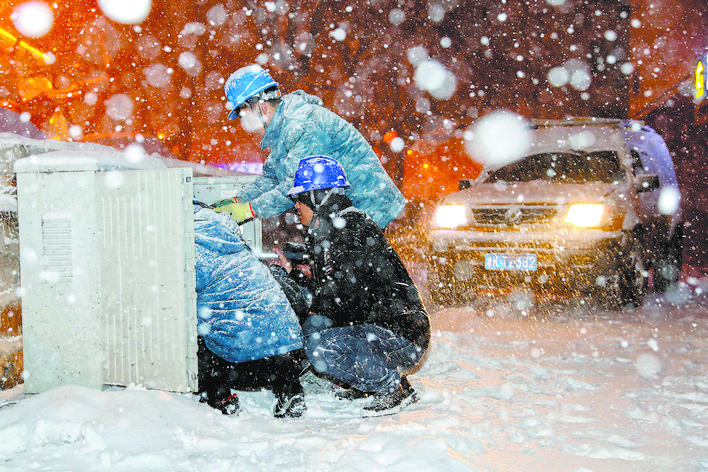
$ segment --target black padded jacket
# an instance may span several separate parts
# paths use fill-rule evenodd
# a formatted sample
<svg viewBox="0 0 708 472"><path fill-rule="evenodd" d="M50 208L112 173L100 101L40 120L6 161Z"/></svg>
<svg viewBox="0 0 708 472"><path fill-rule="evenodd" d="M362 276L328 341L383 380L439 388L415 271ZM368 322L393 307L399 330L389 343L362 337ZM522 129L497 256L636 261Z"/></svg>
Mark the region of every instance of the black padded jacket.
<svg viewBox="0 0 708 472"><path fill-rule="evenodd" d="M300 281L309 285L308 289L314 294L311 311L329 317L338 326L362 324L372 324L384 327L416 344L420 349L427 350L430 338L430 325L428 315L422 303L417 289L401 260L374 221L362 211L352 206L351 202L345 195L332 195L327 205L318 208L308 231L308 249L312 261L313 279L307 279L300 273L290 274Z"/></svg>

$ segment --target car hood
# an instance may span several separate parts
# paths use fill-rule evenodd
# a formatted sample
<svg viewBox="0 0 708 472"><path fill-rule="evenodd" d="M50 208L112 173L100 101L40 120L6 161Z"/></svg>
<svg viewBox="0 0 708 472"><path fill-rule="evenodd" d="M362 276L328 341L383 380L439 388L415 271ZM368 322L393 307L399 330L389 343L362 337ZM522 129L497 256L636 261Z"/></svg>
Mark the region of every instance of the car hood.
<svg viewBox="0 0 708 472"><path fill-rule="evenodd" d="M457 204L478 205L501 204L522 204L545 203L564 204L576 202L586 202L603 201L608 194L622 191L627 185L606 183L574 184L559 184L542 181L512 183L476 184L469 188L446 196L441 200L441 204Z"/></svg>

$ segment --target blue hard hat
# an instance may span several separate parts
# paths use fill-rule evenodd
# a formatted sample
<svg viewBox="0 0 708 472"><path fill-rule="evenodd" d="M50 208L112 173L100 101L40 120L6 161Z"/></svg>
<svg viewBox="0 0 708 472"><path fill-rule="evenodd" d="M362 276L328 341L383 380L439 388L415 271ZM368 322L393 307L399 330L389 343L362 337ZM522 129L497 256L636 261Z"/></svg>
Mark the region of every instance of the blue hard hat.
<svg viewBox="0 0 708 472"><path fill-rule="evenodd" d="M293 187L289 190L287 195L294 195L311 190L335 188L344 188L350 186L343 169L339 162L333 158L328 156L317 155L301 159L295 174L294 179Z"/></svg>
<svg viewBox="0 0 708 472"><path fill-rule="evenodd" d="M227 119L234 119L238 117L238 107L251 98L272 87L278 87L278 85L268 73L257 64L253 64L237 70L229 77L225 84L224 88L227 99L232 107L228 115Z"/></svg>

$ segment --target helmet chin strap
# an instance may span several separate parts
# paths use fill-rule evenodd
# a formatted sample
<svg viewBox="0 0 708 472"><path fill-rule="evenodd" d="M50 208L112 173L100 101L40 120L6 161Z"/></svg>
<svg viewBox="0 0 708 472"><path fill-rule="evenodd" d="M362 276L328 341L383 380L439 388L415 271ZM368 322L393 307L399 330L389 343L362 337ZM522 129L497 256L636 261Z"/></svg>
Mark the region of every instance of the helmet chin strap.
<svg viewBox="0 0 708 472"><path fill-rule="evenodd" d="M267 130L268 124L265 119L265 116L263 108L266 104L262 101L259 101L258 106L258 113L255 113L256 115L259 119L260 120L263 127L264 131Z"/></svg>
<svg viewBox="0 0 708 472"><path fill-rule="evenodd" d="M321 202L317 203L315 199L315 190L309 190L310 200L314 205L318 208L326 203L329 199L331 195L336 194L342 194L341 190L338 188L329 188L326 192L324 197L323 197Z"/></svg>

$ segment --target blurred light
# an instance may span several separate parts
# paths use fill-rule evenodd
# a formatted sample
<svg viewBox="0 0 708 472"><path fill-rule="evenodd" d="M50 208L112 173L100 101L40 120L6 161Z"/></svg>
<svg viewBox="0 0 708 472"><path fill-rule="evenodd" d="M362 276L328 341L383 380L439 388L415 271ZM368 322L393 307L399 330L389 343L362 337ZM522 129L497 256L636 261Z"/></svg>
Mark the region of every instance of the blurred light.
<svg viewBox="0 0 708 472"><path fill-rule="evenodd" d="M567 223L569 223L579 227L592 227L600 225L604 210L604 205L600 204L573 204L569 209L564 220Z"/></svg>
<svg viewBox="0 0 708 472"><path fill-rule="evenodd" d="M707 56L705 65L702 61L698 61L695 71L695 95L696 99L703 99L706 92L706 86L708 82L706 79L706 65L708 62L708 58Z"/></svg>
<svg viewBox="0 0 708 472"><path fill-rule="evenodd" d="M435 222L438 227L453 228L463 225L467 222L465 205L451 204L449 205L443 205L437 208L435 214Z"/></svg>
<svg viewBox="0 0 708 472"><path fill-rule="evenodd" d="M398 133L394 130L390 130L384 134L383 139L384 143L388 144L390 145L394 138L398 137Z"/></svg>
<svg viewBox="0 0 708 472"><path fill-rule="evenodd" d="M1 40L11 46L20 48L28 52L32 56L42 61L46 64L51 64L55 62L55 56L51 53L45 53L23 41L20 40L3 28L0 28L0 40Z"/></svg>
<svg viewBox="0 0 708 472"><path fill-rule="evenodd" d="M671 215L675 213L679 210L681 197L677 188L667 187L662 189L657 203L660 213L666 215Z"/></svg>

